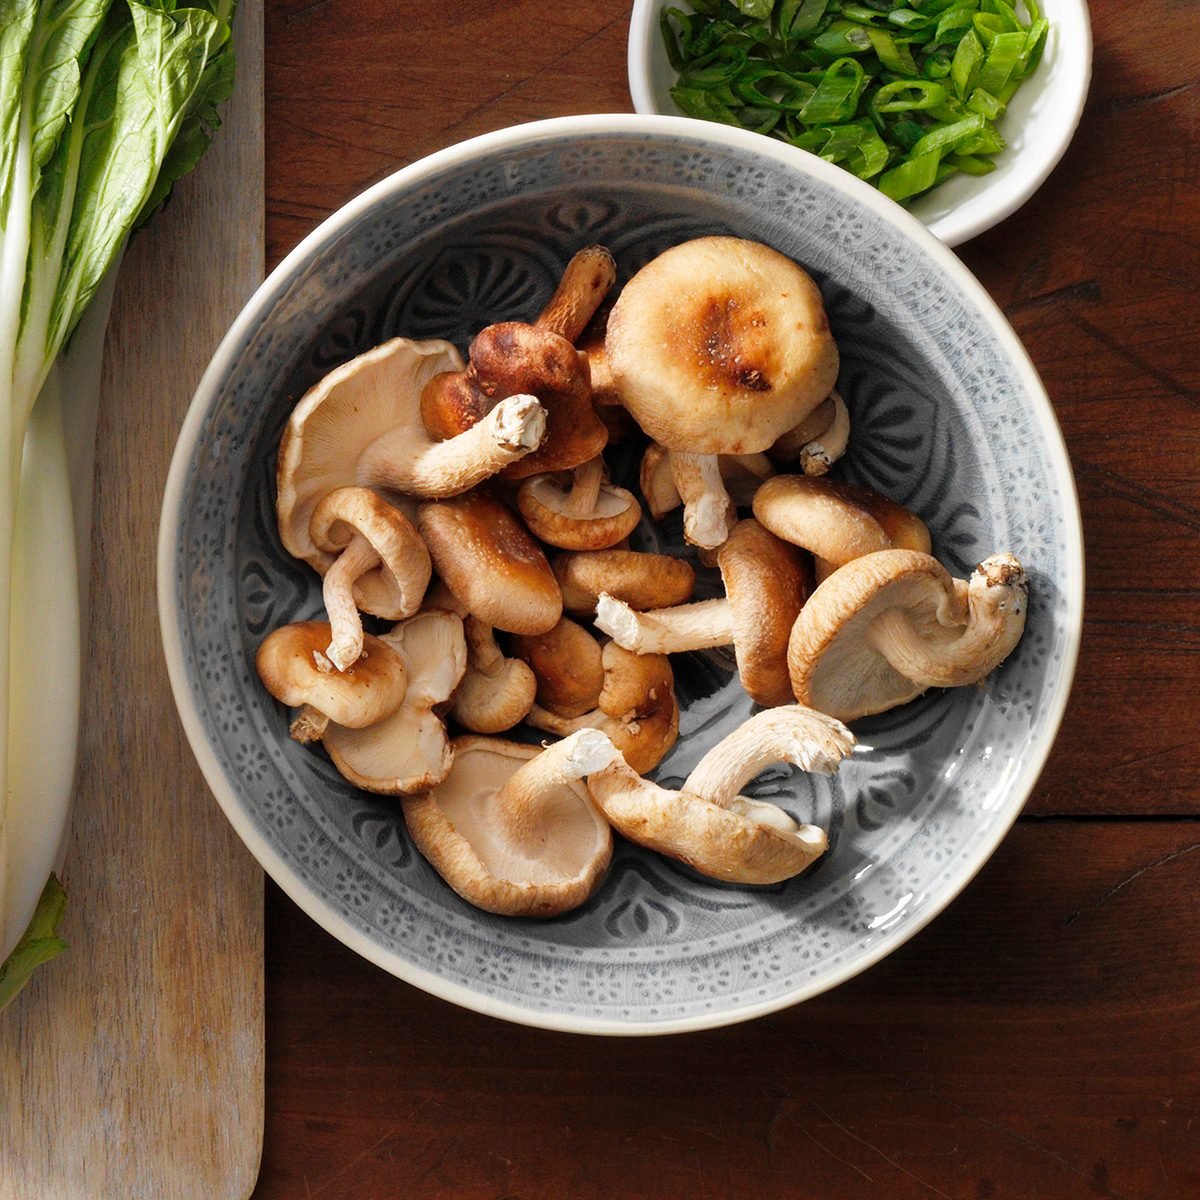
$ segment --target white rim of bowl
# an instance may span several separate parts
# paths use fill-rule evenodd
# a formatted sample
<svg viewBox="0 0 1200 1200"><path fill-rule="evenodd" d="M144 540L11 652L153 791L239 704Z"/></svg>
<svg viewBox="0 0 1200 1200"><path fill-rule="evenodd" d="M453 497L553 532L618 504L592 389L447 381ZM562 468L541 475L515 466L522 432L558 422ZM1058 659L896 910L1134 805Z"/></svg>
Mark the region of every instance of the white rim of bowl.
<svg viewBox="0 0 1200 1200"><path fill-rule="evenodd" d="M411 164L367 189L320 224L271 272L234 321L203 376L182 425L166 483L157 550L157 581L160 625L169 678L184 730L208 785L239 837L274 881L319 926L367 960L420 989L465 1008L522 1025L576 1033L637 1036L687 1032L730 1025L782 1010L834 988L892 953L940 914L987 862L1015 820L1037 781L1060 727L1075 672L1082 630L1083 592L1083 538L1078 501L1065 444L1048 397L1027 352L993 300L957 257L918 221L864 182L812 155L796 159L796 151L754 133L686 118L629 114L600 114L555 118L501 129L445 148ZM1067 581L1077 581L1068 598L1069 637L1056 693L1051 698L1041 740L1013 780L1007 804L993 813L993 834L949 881L943 894L867 952L838 967L827 978L798 987L786 995L713 1013L661 1021L623 1021L547 1012L486 996L447 980L378 945L330 908L254 827L221 768L193 699L185 668L175 571L177 547L175 537L183 515L184 487L199 432L238 347L265 316L309 253L341 232L382 199L415 182L479 155L569 138L625 133L700 140L770 159L812 175L853 196L913 239L949 274L987 320L1033 402L1056 474L1064 486Z"/></svg>
<svg viewBox="0 0 1200 1200"><path fill-rule="evenodd" d="M927 228L947 246L954 247L972 239L1008 218L1029 200L1054 170L1069 146L1082 116L1091 82L1093 43L1087 0L1059 0L1067 5L1064 13L1056 16L1051 30L1060 41L1071 46L1071 54L1065 61L1067 77L1063 85L1071 97L1071 103L1052 114L1056 133L1039 157L1029 154L1030 169L1021 185L1007 193L1005 199L970 220L953 212L928 223ZM665 115L657 105L650 83L649 65L659 34L658 16L666 0L633 0L627 43L627 82L635 112L645 115ZM775 139L757 135L783 148L786 152L809 159L818 157Z"/></svg>

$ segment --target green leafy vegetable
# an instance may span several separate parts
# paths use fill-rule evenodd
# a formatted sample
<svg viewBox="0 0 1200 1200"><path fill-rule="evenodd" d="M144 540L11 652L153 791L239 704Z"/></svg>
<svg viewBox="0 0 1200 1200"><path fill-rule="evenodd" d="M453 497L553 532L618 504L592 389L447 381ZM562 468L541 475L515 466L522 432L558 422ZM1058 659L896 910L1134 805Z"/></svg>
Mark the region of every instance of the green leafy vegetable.
<svg viewBox="0 0 1200 1200"><path fill-rule="evenodd" d="M66 943L56 935L65 910L67 898L56 876L52 874L46 882L33 917L26 932L10 955L0 966L0 1011L13 1000L27 982L36 968L54 957L66 948Z"/></svg>
<svg viewBox="0 0 1200 1200"><path fill-rule="evenodd" d="M235 0L0 0L0 732L10 728L10 616L13 602L13 549L22 456L31 416L69 338L121 254L132 231L163 205L174 183L197 164L218 125L217 107L232 91L234 67L231 26ZM10 895L13 872L41 871L39 885L51 871L48 863L9 862L6 831L9 808L22 803L22 781L12 777L8 738L0 735L0 898ZM0 961L8 955L31 914L0 910ZM47 537L73 538L73 528L40 531ZM21 680L13 679L11 689L18 697ZM74 729L77 713L63 714ZM23 963L31 962L26 936ZM11 975L11 958L0 971ZM72 396L63 400L70 417Z"/></svg>
<svg viewBox="0 0 1200 1200"><path fill-rule="evenodd" d="M662 11L661 26L671 64L679 76L671 94L687 115L753 129L810 151L870 181L894 199L906 204L956 173L986 174L1005 142L995 127L1020 83L1038 66L1049 28L1035 0L1026 0L1022 10L1004 0L700 0L691 12L669 6Z"/></svg>

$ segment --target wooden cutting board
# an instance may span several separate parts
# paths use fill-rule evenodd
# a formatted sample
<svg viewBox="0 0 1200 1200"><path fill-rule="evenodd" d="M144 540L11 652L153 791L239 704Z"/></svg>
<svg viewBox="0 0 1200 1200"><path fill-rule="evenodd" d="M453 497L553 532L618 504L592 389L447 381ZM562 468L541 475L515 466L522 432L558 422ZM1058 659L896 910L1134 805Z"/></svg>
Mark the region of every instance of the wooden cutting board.
<svg viewBox="0 0 1200 1200"><path fill-rule="evenodd" d="M81 770L63 879L70 899L64 934L71 948L41 971L0 1021L0 1199L20 1200L241 1200L252 1192L260 1158L263 1117L262 876L207 790L177 722L161 648L155 597L155 546L162 493L175 440L193 391L222 334L262 277L264 260L262 0L242 0L237 20L238 82L215 143L195 173L182 182L171 202L131 244L121 269L106 353L97 450L90 616L87 620Z"/></svg>

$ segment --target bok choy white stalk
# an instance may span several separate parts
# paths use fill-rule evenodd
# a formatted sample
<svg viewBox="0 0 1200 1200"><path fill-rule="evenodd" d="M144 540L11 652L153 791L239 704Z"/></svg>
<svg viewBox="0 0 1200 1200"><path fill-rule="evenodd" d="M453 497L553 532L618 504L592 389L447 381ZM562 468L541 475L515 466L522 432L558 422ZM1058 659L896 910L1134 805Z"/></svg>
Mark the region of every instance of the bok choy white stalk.
<svg viewBox="0 0 1200 1200"><path fill-rule="evenodd" d="M53 653L73 655L78 670L79 612L75 579L76 524L70 492L72 451L79 458L79 423L90 437L98 379L98 346L107 313L93 314L83 345L64 350L117 261L131 232L161 206L174 183L200 159L217 125L217 105L232 92L234 64L230 28L235 0L0 0L0 729L10 732L0 739L0 1009L15 994L33 968L59 947L54 931L63 896L50 876L71 789L78 719L78 690L47 688L29 643L57 627L62 642ZM52 728L62 730L56 773L33 780L22 751L33 719L45 738L47 690L59 705Z"/></svg>

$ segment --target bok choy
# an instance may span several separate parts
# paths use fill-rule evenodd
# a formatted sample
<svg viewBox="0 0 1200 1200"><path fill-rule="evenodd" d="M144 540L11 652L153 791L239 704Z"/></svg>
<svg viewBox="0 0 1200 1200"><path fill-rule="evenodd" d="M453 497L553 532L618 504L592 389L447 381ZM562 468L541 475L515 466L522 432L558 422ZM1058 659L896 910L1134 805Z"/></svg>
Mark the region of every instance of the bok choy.
<svg viewBox="0 0 1200 1200"><path fill-rule="evenodd" d="M76 745L78 687L60 689L57 728L63 733L49 778L33 779L22 749L30 721L47 706L45 678L32 678L27 629L43 629L55 615L78 670L79 622L76 537L88 538L86 522L72 512L70 459L91 436L112 275L130 234L162 205L175 182L197 164L218 124L217 107L232 91L234 67L231 27L235 0L0 0L0 729L9 733L0 739L0 1008L13 996L35 966L62 947L54 932L63 908L62 892L51 875L68 809ZM53 590L38 558L56 557ZM87 506L90 494L73 498Z"/></svg>

